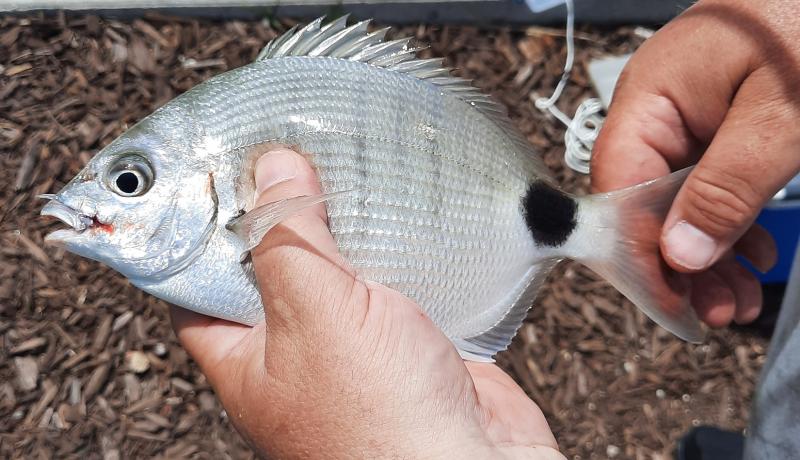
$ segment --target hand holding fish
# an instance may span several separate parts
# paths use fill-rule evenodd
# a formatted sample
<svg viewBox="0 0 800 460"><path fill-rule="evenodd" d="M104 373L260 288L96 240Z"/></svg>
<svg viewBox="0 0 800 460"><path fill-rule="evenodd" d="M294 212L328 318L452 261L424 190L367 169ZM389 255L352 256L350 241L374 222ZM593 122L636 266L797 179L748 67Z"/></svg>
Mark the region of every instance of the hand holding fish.
<svg viewBox="0 0 800 460"><path fill-rule="evenodd" d="M613 190L665 175L673 170L697 164L678 193L665 222L661 237L661 252L672 269L692 275L692 303L702 319L711 326L722 327L733 321L746 324L758 315L762 302L759 282L733 258L735 252L747 258L757 268L765 272L776 263L776 246L767 232L753 223L764 204L800 170L800 134L796 128L800 105L797 76L800 71L800 50L795 39L800 33L796 2L781 0L764 2L703 0L663 28L634 55L622 75L605 126L597 142L592 166L593 186L597 191Z"/></svg>
<svg viewBox="0 0 800 460"><path fill-rule="evenodd" d="M448 339L412 300L389 288L359 279L340 253L328 229L324 206L319 205L296 214L273 229L251 254L268 321L250 327L173 308L173 322L181 342L202 367L236 427L257 450L271 458L313 457L318 458L378 458L386 456L416 458L498 458L505 457L560 459L555 441L541 411L511 379L492 363L465 363ZM316 174L300 155L284 148L264 155L255 166L257 203L269 203L294 196L319 194Z"/></svg>

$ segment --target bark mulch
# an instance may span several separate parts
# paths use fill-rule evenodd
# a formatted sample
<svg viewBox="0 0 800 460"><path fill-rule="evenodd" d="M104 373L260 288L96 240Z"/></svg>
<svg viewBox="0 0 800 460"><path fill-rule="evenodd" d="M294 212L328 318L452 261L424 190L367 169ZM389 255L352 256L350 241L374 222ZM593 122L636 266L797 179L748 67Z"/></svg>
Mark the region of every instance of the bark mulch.
<svg viewBox="0 0 800 460"><path fill-rule="evenodd" d="M88 16L0 16L0 408L0 458L246 458L253 457L230 423L202 374L178 344L169 324L166 304L132 287L124 278L101 265L43 245L43 235L59 225L37 216L42 203L35 195L59 190L96 151L159 105L213 75L250 62L263 45L291 22L210 22L153 15L124 22ZM568 458L668 458L677 438L695 424L713 424L733 429L745 428L750 400L766 348L765 340L730 331L712 332L704 345L687 345L654 326L607 284L578 264L564 263L555 270L510 350L497 359L542 408ZM565 55L563 33L556 29L499 30L421 25L402 29L432 46L424 54L440 56L508 106L512 119L541 151L567 191L586 193L589 179L562 168L563 128L533 107L529 94L548 95L558 80ZM643 40L632 26L609 30L586 29L579 32L576 71L561 103L569 114L590 91L584 65L589 56L632 51Z"/></svg>

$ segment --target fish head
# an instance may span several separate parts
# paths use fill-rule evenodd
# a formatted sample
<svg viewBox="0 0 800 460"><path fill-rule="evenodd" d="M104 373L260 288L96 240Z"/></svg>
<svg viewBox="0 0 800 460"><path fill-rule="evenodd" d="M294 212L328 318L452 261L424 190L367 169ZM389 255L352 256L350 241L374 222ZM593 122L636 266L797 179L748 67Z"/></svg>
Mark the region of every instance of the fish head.
<svg viewBox="0 0 800 460"><path fill-rule="evenodd" d="M157 112L132 127L95 155L84 168L60 192L41 196L49 201L41 210L42 215L55 217L69 226L46 235L45 242L63 246L72 253L102 262L132 279L148 280L171 273L202 246L215 222L217 201L214 189L212 172L193 149L194 130L190 119L173 110Z"/></svg>

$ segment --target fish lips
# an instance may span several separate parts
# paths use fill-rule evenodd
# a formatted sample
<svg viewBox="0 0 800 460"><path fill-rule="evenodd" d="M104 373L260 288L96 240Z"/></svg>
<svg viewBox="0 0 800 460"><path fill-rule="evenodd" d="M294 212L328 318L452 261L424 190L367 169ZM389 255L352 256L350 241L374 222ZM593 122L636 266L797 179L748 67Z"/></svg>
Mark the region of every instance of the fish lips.
<svg viewBox="0 0 800 460"><path fill-rule="evenodd" d="M85 214L59 201L55 195L42 195L41 198L51 200L40 210L40 215L56 217L71 228L57 230L49 234L45 238L45 243L66 244L80 238L85 230L93 225L94 221L94 217Z"/></svg>

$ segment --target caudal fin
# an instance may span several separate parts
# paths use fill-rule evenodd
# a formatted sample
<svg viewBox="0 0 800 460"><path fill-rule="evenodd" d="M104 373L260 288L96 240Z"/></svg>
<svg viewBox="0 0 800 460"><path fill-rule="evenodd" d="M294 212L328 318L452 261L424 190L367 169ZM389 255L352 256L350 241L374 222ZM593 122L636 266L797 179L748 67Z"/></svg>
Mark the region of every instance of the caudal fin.
<svg viewBox="0 0 800 460"><path fill-rule="evenodd" d="M704 338L705 333L691 304L689 279L668 267L660 253L659 241L664 219L677 192L690 172L688 168L664 177L629 188L609 193L592 195L578 199L578 207L576 231L564 247L567 256L582 263L602 276L654 321L677 336L687 341L697 343Z"/></svg>

